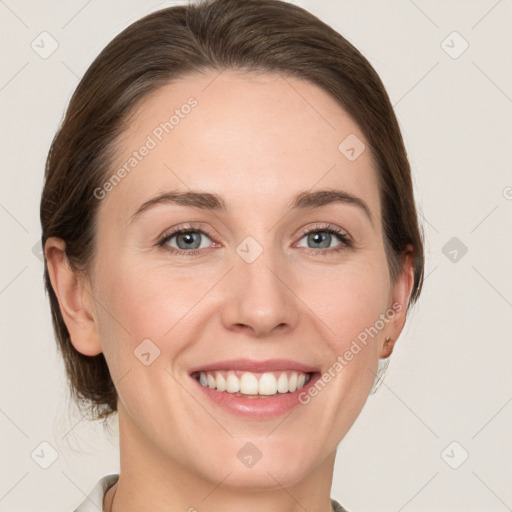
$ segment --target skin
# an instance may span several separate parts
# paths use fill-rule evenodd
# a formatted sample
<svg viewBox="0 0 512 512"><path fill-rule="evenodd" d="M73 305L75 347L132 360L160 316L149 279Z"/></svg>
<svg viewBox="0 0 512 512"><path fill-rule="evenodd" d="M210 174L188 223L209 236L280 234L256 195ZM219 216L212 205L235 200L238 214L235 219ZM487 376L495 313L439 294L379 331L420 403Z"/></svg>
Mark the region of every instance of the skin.
<svg viewBox="0 0 512 512"><path fill-rule="evenodd" d="M86 280L70 272L60 239L49 239L45 248L51 279L75 349L89 356L104 352L118 392L121 470L113 508L114 512L181 510L295 512L301 510L328 512L336 448L362 410L373 383L379 357L388 357L403 327L413 282L412 247L405 254L402 273L392 285L384 248L376 174L367 142L356 124L333 98L312 83L275 74L243 74L228 70L190 76L159 89L140 104L118 144L115 171L173 111L194 95L199 104L102 200L99 206L95 258ZM251 421L233 415L204 398L188 375L189 368L219 360L243 357L255 359L288 358L326 370L346 351L360 332L371 325L395 303L403 308L309 403L278 419ZM230 209L226 213L170 204L159 205L129 221L141 204L163 191L192 189L221 195ZM314 209L291 211L286 205L296 193L327 188L345 190L367 203L374 224L357 205L335 203ZM201 254L193 256L172 254L154 244L171 229L189 222L212 233L201 238ZM335 225L352 238L356 246L319 256L319 244L305 235L319 222ZM368 147L354 162L349 161L337 147L350 134L354 134ZM160 356L148 367L134 357L134 349L147 337L160 349ZM254 262L248 263L235 252L238 245L250 235L264 250ZM255 444L263 457L249 469L236 456L246 442ZM343 243L333 234L327 249L331 251ZM105 498L105 510L110 510L113 487ZM178 249L176 237L167 244Z"/></svg>

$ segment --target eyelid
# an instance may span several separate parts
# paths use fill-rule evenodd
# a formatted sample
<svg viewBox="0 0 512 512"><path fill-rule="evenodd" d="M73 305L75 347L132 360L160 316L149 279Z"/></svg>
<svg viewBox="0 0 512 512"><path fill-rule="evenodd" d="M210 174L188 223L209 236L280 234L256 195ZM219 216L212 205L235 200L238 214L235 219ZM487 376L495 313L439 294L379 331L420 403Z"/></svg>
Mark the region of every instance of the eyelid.
<svg viewBox="0 0 512 512"><path fill-rule="evenodd" d="M204 234L210 238L214 238L213 234L209 232L208 228L203 227L202 224L198 225L194 225L193 223L184 223L186 224L174 226L166 230L160 235L156 239L157 242L160 242L167 237L189 231L200 232Z"/></svg>
<svg viewBox="0 0 512 512"><path fill-rule="evenodd" d="M312 225L308 225L308 226L299 232L302 233L298 236L302 237L312 232L321 231L325 231L329 232L330 231L343 236L353 242L352 236L345 230L333 224L327 223L319 222Z"/></svg>

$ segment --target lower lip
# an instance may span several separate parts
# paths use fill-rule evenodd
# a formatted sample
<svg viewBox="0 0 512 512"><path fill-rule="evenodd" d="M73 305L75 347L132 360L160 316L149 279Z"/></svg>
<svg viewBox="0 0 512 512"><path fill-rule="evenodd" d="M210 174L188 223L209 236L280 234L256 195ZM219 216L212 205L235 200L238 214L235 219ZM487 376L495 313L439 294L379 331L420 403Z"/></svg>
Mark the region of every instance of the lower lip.
<svg viewBox="0 0 512 512"><path fill-rule="evenodd" d="M226 391L220 392L215 389L201 385L197 379L191 376L192 379L204 394L212 401L221 407L238 416L254 419L266 419L280 416L289 412L299 405L304 405L299 400L299 396L303 393L307 393L309 389L320 377L320 373L313 373L308 383L300 389L293 392L279 393L271 396L248 398L242 397Z"/></svg>

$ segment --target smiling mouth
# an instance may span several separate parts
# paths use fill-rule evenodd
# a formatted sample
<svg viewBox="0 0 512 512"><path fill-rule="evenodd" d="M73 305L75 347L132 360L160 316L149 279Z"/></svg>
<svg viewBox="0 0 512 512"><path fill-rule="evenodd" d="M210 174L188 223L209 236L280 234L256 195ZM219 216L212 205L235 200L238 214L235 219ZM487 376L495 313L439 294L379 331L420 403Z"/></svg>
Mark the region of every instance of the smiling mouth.
<svg viewBox="0 0 512 512"><path fill-rule="evenodd" d="M240 370L217 370L213 371L196 371L191 374L203 387L214 389L219 392L228 393L238 396L249 398L264 398L284 394L292 393L301 389L310 382L312 375L317 372L305 372L294 370L290 370L272 371L259 373Z"/></svg>

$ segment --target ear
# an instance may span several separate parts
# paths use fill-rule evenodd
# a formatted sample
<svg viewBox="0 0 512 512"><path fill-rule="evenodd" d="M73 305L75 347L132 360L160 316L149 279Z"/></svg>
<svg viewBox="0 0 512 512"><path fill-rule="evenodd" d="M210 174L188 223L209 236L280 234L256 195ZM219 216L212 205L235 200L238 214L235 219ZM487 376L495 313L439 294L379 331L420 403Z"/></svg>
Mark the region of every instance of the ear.
<svg viewBox="0 0 512 512"><path fill-rule="evenodd" d="M93 315L93 299L85 280L76 275L70 266L65 251L65 241L55 237L49 237L46 242L44 250L51 283L58 300L62 316L70 335L71 342L77 351L85 355L91 356L98 355L102 350Z"/></svg>
<svg viewBox="0 0 512 512"><path fill-rule="evenodd" d="M385 338L380 353L380 358L386 358L390 356L394 348L394 346L405 324L407 307L412 291L414 283L414 270L413 263L414 253L413 246L409 244L406 249L401 258L401 269L392 290L390 306L390 311L394 311L394 316L389 322L385 330Z"/></svg>

